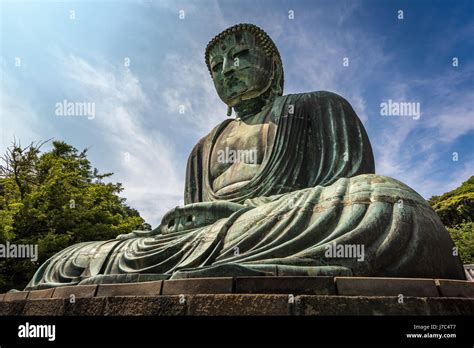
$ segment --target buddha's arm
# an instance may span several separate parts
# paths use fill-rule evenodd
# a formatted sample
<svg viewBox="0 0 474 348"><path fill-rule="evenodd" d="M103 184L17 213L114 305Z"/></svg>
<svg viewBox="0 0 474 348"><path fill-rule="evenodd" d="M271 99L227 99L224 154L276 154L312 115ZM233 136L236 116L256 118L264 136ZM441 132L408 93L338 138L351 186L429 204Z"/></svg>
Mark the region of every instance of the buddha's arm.
<svg viewBox="0 0 474 348"><path fill-rule="evenodd" d="M223 218L228 217L234 213L243 209L247 211L250 207L245 205L224 201L218 201L214 202L205 202L189 204L181 207L176 207L167 212L163 217L160 225L156 228L150 231L145 231L135 230L130 233L117 236L116 239L126 239L140 237L149 237L161 234L168 234L176 232L190 231L202 227L210 225Z"/></svg>
<svg viewBox="0 0 474 348"><path fill-rule="evenodd" d="M163 234L168 234L176 232L189 231L202 227L210 225L221 219L226 218L236 212L243 210L248 210L249 208L243 205L225 201L216 201L214 202L204 202L188 204L182 207L178 207L174 208L165 214L159 227L160 233Z"/></svg>
<svg viewBox="0 0 474 348"><path fill-rule="evenodd" d="M285 193L283 194L278 194L266 197L264 196L254 198L250 199L246 199L243 204L248 207L256 207L267 204L277 200L283 196L285 195Z"/></svg>
<svg viewBox="0 0 474 348"><path fill-rule="evenodd" d="M150 237L159 234L160 232L159 228L156 228L150 231L142 230L135 230L129 233L125 234L121 234L116 237L116 239L120 239L120 240L132 238L143 237Z"/></svg>

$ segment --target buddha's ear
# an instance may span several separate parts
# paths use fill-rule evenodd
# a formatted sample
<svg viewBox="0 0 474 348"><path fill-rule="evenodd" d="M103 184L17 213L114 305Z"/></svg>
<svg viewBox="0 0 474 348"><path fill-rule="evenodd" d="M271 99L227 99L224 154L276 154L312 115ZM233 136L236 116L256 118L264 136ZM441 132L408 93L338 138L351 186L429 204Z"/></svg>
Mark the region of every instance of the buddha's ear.
<svg viewBox="0 0 474 348"><path fill-rule="evenodd" d="M274 70L273 68L274 73L272 85L271 87L273 95L279 96L283 95L283 68L281 62L279 61L274 57L273 60Z"/></svg>
<svg viewBox="0 0 474 348"><path fill-rule="evenodd" d="M232 114L232 107L230 106L228 106L227 111L227 116L229 116L229 118Z"/></svg>

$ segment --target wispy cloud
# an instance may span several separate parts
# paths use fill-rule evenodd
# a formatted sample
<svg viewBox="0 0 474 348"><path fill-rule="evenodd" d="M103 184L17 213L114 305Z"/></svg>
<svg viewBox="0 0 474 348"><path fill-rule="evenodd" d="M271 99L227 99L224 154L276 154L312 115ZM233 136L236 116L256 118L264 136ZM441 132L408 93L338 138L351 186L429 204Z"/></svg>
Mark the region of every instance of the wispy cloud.
<svg viewBox="0 0 474 348"><path fill-rule="evenodd" d="M162 77L167 83L160 91L160 96L169 114L173 114L177 117L169 122L179 128L182 133L189 132L200 138L206 134L226 117L226 106L219 98L217 94L210 75L203 60L203 50L202 48L193 53L188 53L186 56L176 53L166 55L163 68L164 73ZM182 113L180 113L180 107L182 107Z"/></svg>
<svg viewBox="0 0 474 348"><path fill-rule="evenodd" d="M151 131L143 125L145 115L150 114L150 103L146 94L143 90L139 80L129 69L115 67L105 63L92 65L80 57L69 56L64 59L63 67L65 76L74 82L78 91L83 93L88 99L96 102L97 116L91 122L90 127L100 127L100 133L104 135L104 139L111 149L107 156L115 157L120 165L114 179L123 182L125 189L125 193L131 205L140 211L147 221L157 225L162 214L168 209L178 204L183 194L183 186L180 180L181 176L177 171L176 157L173 144L168 137L157 129Z"/></svg>
<svg viewBox="0 0 474 348"><path fill-rule="evenodd" d="M474 131L474 113L471 92L470 88L462 87L472 79L472 69L466 68L463 74L448 71L446 75L423 79L403 77L403 82L392 82L391 87L387 89L386 96L394 100L416 102L420 102L422 115L420 119L405 118L379 119L387 125L376 139L381 144L375 146L377 154L377 171L382 174L400 178L406 183L427 198L434 194L440 194L457 186L474 173L474 166L472 162L471 153L462 153L463 157L459 163L452 161L452 154L448 150L461 137ZM441 161L450 164L452 171L442 180L434 175Z"/></svg>
<svg viewBox="0 0 474 348"><path fill-rule="evenodd" d="M0 74L1 78L0 89L0 143L1 149L5 149L11 145L14 139L21 142L22 145L28 145L24 142L39 140L39 130L43 128L49 128L40 119L37 111L31 103L29 96L25 95L21 85L10 72L5 67L6 63L3 58L0 58ZM16 69L20 70L21 66Z"/></svg>
<svg viewBox="0 0 474 348"><path fill-rule="evenodd" d="M374 73L380 71L391 58L390 53L384 52L378 41L373 37L356 28L344 31L343 26L347 18L359 7L354 5L347 7L343 6L339 12L338 28L327 24L326 13L317 9L309 9L304 14L298 13L298 20L287 20L285 31L281 36L279 41L285 52L284 60L285 70L287 78L286 89L289 93L319 90L327 90L335 92L348 99L362 120L367 124L370 120L366 110L366 81L372 77ZM311 31L307 26L311 24Z"/></svg>
<svg viewBox="0 0 474 348"><path fill-rule="evenodd" d="M63 10L64 5L52 2L44 5L47 11L39 17L26 11L27 5L8 6L2 19L5 30L16 34L4 36L2 58L10 54L22 55L31 68L16 70L1 60L2 76L0 91L2 148L6 147L14 135L25 142L53 137L80 147L91 147L89 154L93 164L103 171L115 171L114 180L123 182L128 202L155 226L166 210L182 202L186 159L193 145L226 117L226 107L217 95L203 59L205 46L218 32L233 24L244 22L257 24L267 31L276 43L282 55L285 72L285 93L297 93L328 89L339 94L350 102L366 127L375 152L377 173L398 178L426 197L452 189L472 174L474 159L467 138L473 131L472 87L473 69L468 65L472 54L469 42L474 27L461 15L466 5L435 6L424 16L415 5L406 4L407 11L418 16L419 28L410 30L410 19L398 23L388 6L378 2L339 1L322 3L243 0L236 5L223 1L144 1L138 2L120 2L111 7L98 2L87 3L77 8L80 19L74 22L58 20L56 13ZM64 100L96 102L96 117L92 120L54 117L54 103ZM379 104L387 99L420 102L422 115L419 120L380 116ZM461 64L458 70L443 66L443 61L449 63L452 55L459 55ZM133 63L129 70L121 65L124 56L131 57ZM460 160L453 164L450 156L453 151L459 152ZM54 42L52 46L38 48L43 40ZM103 30L104 18L110 18L107 30ZM185 19L179 20L179 10L185 10ZM295 19L288 18L288 10L294 10ZM343 66L344 57L349 58L349 66Z"/></svg>

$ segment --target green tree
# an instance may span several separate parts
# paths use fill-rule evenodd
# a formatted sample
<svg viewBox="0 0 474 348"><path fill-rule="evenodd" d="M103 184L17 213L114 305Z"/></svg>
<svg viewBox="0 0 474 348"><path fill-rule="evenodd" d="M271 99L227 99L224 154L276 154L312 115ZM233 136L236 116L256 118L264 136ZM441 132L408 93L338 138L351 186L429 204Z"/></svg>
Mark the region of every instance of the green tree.
<svg viewBox="0 0 474 348"><path fill-rule="evenodd" d="M466 223L462 223L454 227L447 227L447 231L448 230L454 242L458 249L459 254L464 264L474 264L474 222L468 222Z"/></svg>
<svg viewBox="0 0 474 348"><path fill-rule="evenodd" d="M4 291L13 288L23 288L35 272L36 268L54 254L72 244L86 241L111 239L120 234L128 233L135 229L150 230L150 225L146 223L136 210L125 204L125 198L118 196L123 190L121 183L104 182L104 178L110 178L112 173L99 174L87 158L87 150L80 151L61 141L53 141L51 151L41 152L44 142L23 147L15 142L7 150L5 155L1 157L2 163L0 167L0 243L4 244L8 241L12 244L38 244L39 258L34 264L30 260L12 259L0 260L0 290Z"/></svg>
<svg viewBox="0 0 474 348"><path fill-rule="evenodd" d="M440 196L433 196L428 201L433 208L438 214L441 220L446 227L458 249L460 257L465 264L474 264L474 176L472 176L459 187Z"/></svg>

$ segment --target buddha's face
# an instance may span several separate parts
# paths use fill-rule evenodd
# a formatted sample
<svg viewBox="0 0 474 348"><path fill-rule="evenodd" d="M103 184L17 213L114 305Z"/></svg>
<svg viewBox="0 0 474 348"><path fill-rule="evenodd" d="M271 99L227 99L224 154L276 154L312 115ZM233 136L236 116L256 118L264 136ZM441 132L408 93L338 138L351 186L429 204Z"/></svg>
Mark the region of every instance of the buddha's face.
<svg viewBox="0 0 474 348"><path fill-rule="evenodd" d="M213 81L218 94L223 102L232 107L239 104L240 100L247 100L255 98L265 91L271 82L273 72L272 59L266 53L254 36L246 31L228 35L216 44L209 53L209 60Z"/></svg>

